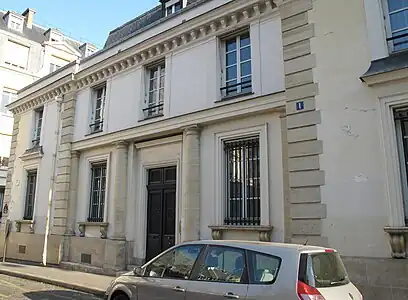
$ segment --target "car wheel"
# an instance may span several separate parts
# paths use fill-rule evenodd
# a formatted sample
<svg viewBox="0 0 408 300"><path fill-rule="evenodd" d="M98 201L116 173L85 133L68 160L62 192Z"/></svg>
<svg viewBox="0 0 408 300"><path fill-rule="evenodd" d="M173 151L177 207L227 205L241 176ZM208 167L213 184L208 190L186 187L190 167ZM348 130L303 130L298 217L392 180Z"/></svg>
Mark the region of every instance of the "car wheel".
<svg viewBox="0 0 408 300"><path fill-rule="evenodd" d="M128 296L122 293L119 293L115 295L114 296L112 299L113 300L129 300L129 298L127 297Z"/></svg>

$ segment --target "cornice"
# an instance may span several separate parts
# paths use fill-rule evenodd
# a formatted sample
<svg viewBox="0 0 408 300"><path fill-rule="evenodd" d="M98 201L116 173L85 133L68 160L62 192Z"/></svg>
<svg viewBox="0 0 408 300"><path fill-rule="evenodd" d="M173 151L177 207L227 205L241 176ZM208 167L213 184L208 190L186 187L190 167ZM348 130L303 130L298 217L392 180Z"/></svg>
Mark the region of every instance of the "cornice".
<svg viewBox="0 0 408 300"><path fill-rule="evenodd" d="M233 9L227 4L220 8L226 11L221 15L205 21L204 23L195 22L194 19L178 26L175 34L171 35L172 30L163 34L172 36L164 39L162 33L155 37L116 54L105 60L77 73L73 72L69 80L61 82L61 79L43 88L38 91L20 99L8 106L8 107L13 114L19 114L39 106L58 97L73 91L83 89L102 82L106 80L110 77L141 65L145 65L155 60L162 58L171 51L175 51L214 35L221 35L237 27L249 25L251 21L269 13L277 12L277 7L281 1L279 0L243 0L241 1L232 1Z"/></svg>

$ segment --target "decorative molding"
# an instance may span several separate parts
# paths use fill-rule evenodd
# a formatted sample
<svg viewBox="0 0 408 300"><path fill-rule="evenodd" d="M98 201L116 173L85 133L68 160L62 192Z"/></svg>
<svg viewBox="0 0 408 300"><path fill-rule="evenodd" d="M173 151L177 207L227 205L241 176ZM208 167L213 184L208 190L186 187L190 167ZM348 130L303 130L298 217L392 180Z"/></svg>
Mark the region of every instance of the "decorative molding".
<svg viewBox="0 0 408 300"><path fill-rule="evenodd" d="M19 158L23 161L33 160L38 159L36 160L41 159L44 154L43 151L43 147L41 146L37 146L30 149L27 149Z"/></svg>
<svg viewBox="0 0 408 300"><path fill-rule="evenodd" d="M21 228L22 224L27 224L28 226L29 232L30 234L34 234L34 230L35 220L17 220L15 221L16 225L16 232L21 232Z"/></svg>
<svg viewBox="0 0 408 300"><path fill-rule="evenodd" d="M215 240L222 240L223 234L223 232L228 231L256 232L258 232L258 235L259 241L266 242L271 242L271 235L273 230L273 226L245 226L225 225L209 225L211 226L207 226L212 230L212 238Z"/></svg>
<svg viewBox="0 0 408 300"><path fill-rule="evenodd" d="M107 237L107 231L109 224L108 222L78 222L78 227L80 235L80 237L85 237L86 229L88 227L100 227L100 238L102 239L106 239Z"/></svg>
<svg viewBox="0 0 408 300"><path fill-rule="evenodd" d="M389 241L391 249L391 256L394 258L405 258L407 257L406 248L406 236L408 233L408 227L386 227L385 226L384 231L388 233L390 238Z"/></svg>
<svg viewBox="0 0 408 300"><path fill-rule="evenodd" d="M209 20L204 24L198 24L192 27L187 26L183 31L147 47L140 49L134 49L144 47L143 42L137 44L123 52L123 55L116 54L108 58L111 62L102 66L97 66L98 63L86 69L95 69L89 72L85 70L74 73L68 83L64 82L51 88L38 93L30 99L14 107L9 108L13 114L18 114L51 100L55 97L64 95L74 90L82 89L106 80L111 76L123 72L127 69L147 64L161 58L170 52L210 36L224 34L229 28L234 29L239 26L246 26L253 20L258 18L262 15L276 11L278 12L276 3L280 3L280 0L258 0L246 5L238 6L235 11L227 10L222 15Z"/></svg>

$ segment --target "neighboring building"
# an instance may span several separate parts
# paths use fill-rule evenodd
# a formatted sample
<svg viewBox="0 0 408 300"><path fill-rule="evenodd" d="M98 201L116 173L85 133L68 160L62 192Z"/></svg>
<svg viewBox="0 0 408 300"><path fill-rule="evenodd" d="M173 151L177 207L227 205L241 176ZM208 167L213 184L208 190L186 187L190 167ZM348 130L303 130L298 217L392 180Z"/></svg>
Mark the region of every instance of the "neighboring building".
<svg viewBox="0 0 408 300"><path fill-rule="evenodd" d="M49 193L51 187L51 235L48 241L48 261L68 267L111 273L142 262L175 243L193 239L250 239L266 241L306 243L335 247L343 256L351 277L369 299L402 299L408 297L408 261L393 258L406 258L407 207L406 134L408 91L407 37L403 35L408 25L401 16L408 8L397 1L352 0L283 0L202 0L183 2L163 0L160 6L110 32L103 51L74 63L20 91L17 100L9 106L15 117L10 163L5 201L7 216L13 223L6 257L41 262ZM43 109L43 124L38 147L30 139Z"/></svg>
<svg viewBox="0 0 408 300"><path fill-rule="evenodd" d="M17 91L38 79L79 58L89 55L97 49L89 43L81 43L66 36L56 29L44 28L34 23L34 16L36 12L29 8L21 14L11 11L0 11L0 127L0 203L2 206L3 201L10 147L13 129L13 121L12 114L6 108L7 105L17 99Z"/></svg>

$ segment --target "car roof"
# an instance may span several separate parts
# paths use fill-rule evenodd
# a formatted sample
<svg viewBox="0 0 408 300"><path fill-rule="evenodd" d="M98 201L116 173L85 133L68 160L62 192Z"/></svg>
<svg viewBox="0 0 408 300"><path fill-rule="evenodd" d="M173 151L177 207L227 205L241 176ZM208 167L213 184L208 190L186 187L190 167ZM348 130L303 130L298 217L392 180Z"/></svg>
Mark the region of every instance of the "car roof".
<svg viewBox="0 0 408 300"><path fill-rule="evenodd" d="M200 240L196 241L184 242L183 245L190 244L203 244L220 245L227 246L244 248L244 249L262 252L278 251L281 252L285 251L294 252L322 251L326 249L322 247L310 245L305 245L285 243L266 242L243 240Z"/></svg>

